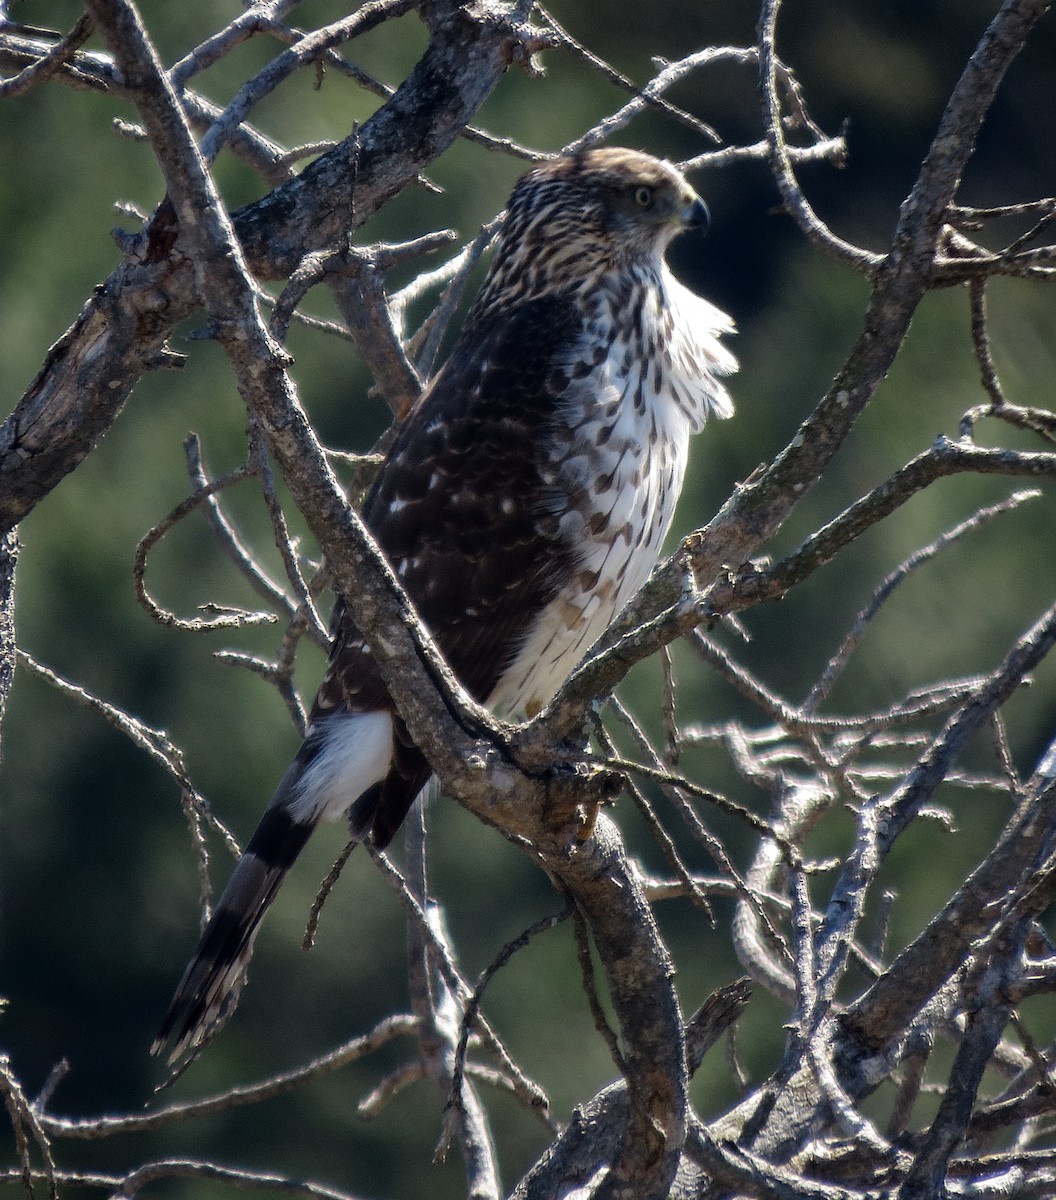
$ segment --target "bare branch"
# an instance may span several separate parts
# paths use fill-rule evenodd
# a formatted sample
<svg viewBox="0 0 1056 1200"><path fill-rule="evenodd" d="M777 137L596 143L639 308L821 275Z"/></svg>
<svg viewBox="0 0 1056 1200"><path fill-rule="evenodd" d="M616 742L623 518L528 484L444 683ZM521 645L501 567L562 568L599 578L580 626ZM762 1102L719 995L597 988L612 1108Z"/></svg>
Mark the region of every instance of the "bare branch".
<svg viewBox="0 0 1056 1200"><path fill-rule="evenodd" d="M415 1036L418 1021L412 1015L395 1015L383 1019L370 1033L357 1037L298 1067L254 1084L229 1086L221 1093L200 1099L170 1104L152 1112L96 1118L65 1118L40 1112L41 1127L52 1137L91 1140L133 1132L158 1129L175 1122L198 1118L271 1099L308 1084L367 1056L396 1038Z"/></svg>
<svg viewBox="0 0 1056 1200"><path fill-rule="evenodd" d="M176 783L195 821L202 821L219 834L233 856L237 857L240 852L239 844L227 827L213 814L207 802L194 786L187 772L183 753L163 730L154 729L138 718L92 694L83 688L64 679L20 649L17 656L21 663L63 694L99 714L112 726L127 737L140 749L147 753Z"/></svg>
<svg viewBox="0 0 1056 1200"><path fill-rule="evenodd" d="M401 88L362 128L272 194L233 215L239 243L258 276L275 279L292 271L311 251L346 239L350 180L355 179L355 224L361 223L416 176L455 136L522 49L524 0L486 17L463 9L435 23L427 52ZM172 208L164 204L144 233L132 241L121 266L88 302L74 326L56 343L28 391L0 431L0 531L10 528L90 452L117 416L131 388L144 372L168 364L163 354L166 337L201 302L186 255L173 254L177 231ZM192 229L196 221L193 210L187 215Z"/></svg>
<svg viewBox="0 0 1056 1200"><path fill-rule="evenodd" d="M832 233L818 217L799 187L785 143L778 91L778 66L774 52L777 18L782 0L764 0L760 22L759 66L765 125L770 153L770 165L786 210L813 244L827 254L873 279L882 261L881 257L858 248Z"/></svg>
<svg viewBox="0 0 1056 1200"><path fill-rule="evenodd" d="M77 51L88 39L94 30L94 25L89 14L82 14L73 29L37 60L26 66L14 77L0 81L0 100L23 94L41 82L55 76L74 56Z"/></svg>
<svg viewBox="0 0 1056 1200"><path fill-rule="evenodd" d="M195 494L202 493L204 511L223 548L253 588L270 607L285 609L289 617L293 616L295 609L285 592L270 579L253 557L224 513L217 499L218 490L246 477L250 472L249 467L240 469L214 485L209 480L203 468L200 439L192 432L184 442L188 471Z"/></svg>
<svg viewBox="0 0 1056 1200"><path fill-rule="evenodd" d="M168 74L171 84L178 91L182 91L189 79L213 66L238 46L259 33L269 31L295 4L295 0L256 0L252 7L237 16L221 29L192 50L171 67Z"/></svg>
<svg viewBox="0 0 1056 1200"><path fill-rule="evenodd" d="M720 141L719 135L709 126L698 118L668 102L650 89L650 85L640 88L624 75L599 58L561 26L551 13L540 7L538 11L552 31L555 44L569 50L618 88L633 95L644 104L652 106L715 143Z"/></svg>
<svg viewBox="0 0 1056 1200"><path fill-rule="evenodd" d="M136 597L152 618L160 624L189 632L202 632L222 628L236 628L251 624L273 623L277 618L273 612L251 612L239 609L223 607L214 615L187 620L160 606L146 589L145 574L147 557L155 545L178 523L197 508L205 506L208 500L218 492L234 483L240 482L255 473L250 466L236 470L211 483L207 483L175 507L166 517L147 532L137 545L133 570L133 579Z"/></svg>
<svg viewBox="0 0 1056 1200"><path fill-rule="evenodd" d="M572 915L572 909L567 906L558 912L541 918L516 938L507 943L489 965L482 971L472 992L465 1003L460 1024L460 1030L451 1077L451 1094L446 1104L456 1106L461 1103L461 1076L471 1068L466 1059L471 1029L476 1022L484 992L497 973L508 963L515 953L524 948L538 935L551 929ZM549 1103L545 1095L536 1091L530 1098L529 1107L550 1124ZM513 1080L514 1092L518 1092L517 1081Z"/></svg>
<svg viewBox="0 0 1056 1200"><path fill-rule="evenodd" d="M1056 643L1054 604L981 676L963 661L922 682L834 708L835 685L889 597L942 549L1038 493L1024 491L955 523L881 580L813 685L782 686L786 667L761 654L734 615L803 587L805 605L825 609L826 564L919 494L949 475L1047 479L1056 475L1056 417L1041 404L1015 405L995 365L986 302L991 277L1056 277L1052 198L972 210L958 204L961 178L1003 75L1047 7L1047 0L1005 0L960 77L884 254L850 245L819 218L796 176L803 161L844 162L846 144L817 127L793 71L778 57L779 0L764 0L758 47L708 48L667 63L641 88L525 1L373 0L324 28L302 31L287 23L292 0L261 0L188 42L167 71L131 0L87 0L110 55L7 21L0 1L0 99L46 79L135 104L137 123L123 126L158 158L168 195L137 234L118 234L123 259L55 348L0 433L0 521L9 529L94 449L143 373L181 364L165 340L196 310L227 355L247 420L248 467L210 481L195 437L186 443L192 494L145 536L134 569L141 603L178 630L282 618L275 660L240 646L218 654L275 685L301 731L307 718L294 679L301 638L328 643L316 603L329 585L344 597L413 739L448 792L536 863L569 905L503 946L483 973L466 972L427 873L424 816L408 830L403 871L376 855L408 918L410 1010L292 1071L146 1112L63 1118L46 1112L65 1070L57 1067L31 1104L4 1058L15 1153L2 1181L97 1188L125 1197L170 1178L344 1200L346 1194L279 1174L166 1156L112 1175L57 1168L47 1141L128 1136L274 1099L405 1035L415 1042L362 1089L361 1115L373 1117L419 1079L437 1086L444 1105L437 1156L458 1149L471 1196L500 1200L499 1163L482 1084L504 1089L548 1124L550 1144L512 1194L519 1200L743 1196L787 1200L996 1199L1056 1192L1054 1058L1025 999L1056 992L1056 951L1041 921L1056 897L1056 750L1023 782L1016 758L1048 732L1007 706ZM370 473L358 456L345 493L298 397L283 342L295 318L349 337L398 418L415 403L498 217L446 262L390 292L390 268L449 240L408 226L405 242L353 246L355 231L406 185L433 187L422 174L457 136L532 161L547 154L466 124L511 64L537 72L534 54L565 48L564 68L597 74L631 98L569 144L590 147L650 108L689 128L709 146L684 165L705 168L766 159L797 234L869 282L871 293L855 342L829 389L781 452L740 485L710 524L687 537L541 715L514 729L474 702L453 677L353 507ZM985 395L963 415L958 438L897 450L902 467L865 494L774 562L760 556L804 496L822 480L896 357L925 292L966 281L970 335ZM520 1067L481 1007L485 988L522 944L573 912L585 995L620 1078L577 1107L564 1132L549 1118L547 1094ZM729 1037L729 1068L742 1099L727 1112L703 1114L716 1092L701 1086L695 1113L687 1079L748 1003L746 981L716 991L690 1021L682 1019L673 958L654 918L678 920L671 897L687 898L712 919L706 949L713 966L735 955L770 993L788 1039L774 1070L754 1053L743 1068ZM886 857L912 823L949 839L983 796L991 814L1015 808L990 851L916 938L904 946L906 898L887 890ZM195 622L162 611L143 586L149 549L196 507L268 614L209 609ZM302 67L381 98L376 114L338 143L305 131L291 150L245 123L261 100L263 120ZM180 792L208 911L210 825L238 849L190 783L182 751L161 731L24 658L30 669L111 723L160 764ZM721 147L708 124L670 102L673 87L712 79L719 69L761 75L763 135ZM346 58L345 42L395 20L424 23L429 47L399 88ZM219 493L248 474L258 475L286 580L272 578ZM276 190L229 216L207 164L227 146ZM626 785L666 864L659 879L629 855L606 808ZM731 693L705 724L686 724L698 684L670 647L681 636ZM3 543L0 703L15 655L11 607L16 540ZM609 694L634 665L659 652L642 720ZM973 432L986 417L1044 439L1043 452L974 445ZM302 300L320 282L334 294L348 328L300 316ZM287 487L315 542L302 553L278 498ZM323 882L307 920L309 941L352 843ZM270 42L278 53L248 80L231 66ZM223 72L224 110L189 89ZM409 337L406 315L435 293L435 308ZM678 963L682 997L698 988L695 959ZM1009 1081L997 1100L980 1100L983 1077ZM980 1140L997 1130L999 1150L983 1155ZM748 644L727 651L723 627ZM671 942L692 957L692 937ZM702 850L718 869L698 870Z"/></svg>
<svg viewBox="0 0 1056 1200"><path fill-rule="evenodd" d="M314 62L318 56L335 46L359 36L387 20L403 15L414 7L409 0L370 0L353 14L326 27L313 31L277 57L269 66L245 83L213 124L201 145L201 156L208 162L214 159L232 131L240 125L252 108L296 71Z"/></svg>
<svg viewBox="0 0 1056 1200"><path fill-rule="evenodd" d="M1007 985L1009 972L1022 949L1028 923L1020 922L1017 928L1005 932L995 957L987 957L985 969L977 969L966 986L968 1025L952 1069L949 1082L937 1115L900 1189L900 1200L924 1200L935 1195L945 1176L949 1159L965 1135L983 1074L1010 1015Z"/></svg>
<svg viewBox="0 0 1056 1200"><path fill-rule="evenodd" d="M12 1125L20 1167L12 1176L20 1179L30 1199L34 1197L33 1186L32 1147L36 1148L43 1161L43 1174L48 1187L50 1200L58 1200L56 1169L48 1137L41 1125L36 1113L27 1100L20 1084L11 1069L7 1054L0 1054L0 1091Z"/></svg>
<svg viewBox="0 0 1056 1200"><path fill-rule="evenodd" d="M829 693L864 636L869 624L898 587L915 571L935 557L960 537L987 524L997 516L1016 508L1025 501L1037 498L1042 494L1035 490L1014 493L1004 501L980 509L970 517L943 533L932 542L916 551L905 560L878 585L868 603L855 618L850 630L826 666L804 702L803 708L808 712L814 712Z"/></svg>

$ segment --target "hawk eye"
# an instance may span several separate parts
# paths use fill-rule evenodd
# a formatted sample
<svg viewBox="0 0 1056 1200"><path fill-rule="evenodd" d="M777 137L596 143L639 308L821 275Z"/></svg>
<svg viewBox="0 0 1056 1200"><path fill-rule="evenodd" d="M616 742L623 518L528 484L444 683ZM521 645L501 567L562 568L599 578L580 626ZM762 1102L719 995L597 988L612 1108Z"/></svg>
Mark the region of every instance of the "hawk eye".
<svg viewBox="0 0 1056 1200"><path fill-rule="evenodd" d="M646 186L639 186L634 193L634 198L637 205L645 210L652 206L654 195L653 190Z"/></svg>

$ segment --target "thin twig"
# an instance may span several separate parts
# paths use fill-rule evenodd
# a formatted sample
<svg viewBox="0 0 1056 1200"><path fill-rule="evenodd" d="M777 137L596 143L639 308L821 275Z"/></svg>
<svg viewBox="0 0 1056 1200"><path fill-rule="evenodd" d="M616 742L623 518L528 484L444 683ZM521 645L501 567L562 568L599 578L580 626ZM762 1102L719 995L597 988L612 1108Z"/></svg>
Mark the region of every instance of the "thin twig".
<svg viewBox="0 0 1056 1200"><path fill-rule="evenodd" d="M413 7L412 0L370 0L350 16L307 34L294 46L288 48L263 70L244 84L213 124L201 145L201 153L206 162L211 162L231 135L241 124L251 109L296 71L314 62L329 49L369 31L384 21L403 15Z"/></svg>
<svg viewBox="0 0 1056 1200"><path fill-rule="evenodd" d="M915 551L908 557L876 587L868 603L856 616L848 633L828 662L804 701L803 708L806 713L814 713L842 674L854 652L860 644L870 623L894 592L911 574L930 561L964 535L981 528L998 516L1015 509L1027 501L1040 497L1041 493L1037 490L1015 492L1005 500L979 509L971 516L945 531L929 544Z"/></svg>
<svg viewBox="0 0 1056 1200"><path fill-rule="evenodd" d="M56 1169L48 1137L35 1111L28 1101L19 1082L12 1069L8 1055L0 1052L0 1092L11 1123L20 1165L18 1175L30 1200L34 1200L33 1184L32 1149L34 1144L41 1157L50 1200L58 1200Z"/></svg>
<svg viewBox="0 0 1056 1200"><path fill-rule="evenodd" d="M18 650L19 662L68 697L102 716L109 724L127 737L170 775L180 789L181 793L192 806L197 819L204 820L222 839L235 859L242 853L238 841L226 826L215 816L207 802L194 786L187 772L183 752L164 731L153 728L138 718L65 679L39 662L23 650Z"/></svg>
<svg viewBox="0 0 1056 1200"><path fill-rule="evenodd" d="M463 1074L473 1069L466 1060L471 1028L476 1020L484 992L494 977L510 960L517 952L523 949L540 934L546 932L573 915L572 906L567 904L562 910L539 919L514 939L506 943L488 966L482 971L472 992L464 1006L452 1073L451 1090L446 1105L457 1106L461 1103L461 1084ZM551 1128L548 1098L541 1092L531 1106Z"/></svg>
<svg viewBox="0 0 1056 1200"><path fill-rule="evenodd" d="M233 1085L212 1096L170 1104L150 1112L95 1118L66 1118L49 1114L41 1117L42 1125L52 1137L88 1140L95 1140L121 1134L165 1128L172 1123L204 1117L235 1108L260 1103L292 1091L364 1058L397 1038L415 1036L418 1021L411 1014L394 1014L384 1018L368 1033L351 1039L290 1071L282 1072L253 1084Z"/></svg>
<svg viewBox="0 0 1056 1200"><path fill-rule="evenodd" d="M411 893L403 876L387 856L374 850L368 843L367 849L399 896L401 903L430 944L447 986L463 1004L472 991L462 978L450 956L449 948L438 941L426 914ZM516 1083L522 1097L526 1097L530 1107L548 1103L545 1092L520 1069L487 1019L478 1011L474 1027L485 1048L496 1057L502 1068Z"/></svg>
<svg viewBox="0 0 1056 1200"><path fill-rule="evenodd" d="M88 39L94 31L94 22L90 14L83 13L69 33L55 43L53 47L34 62L26 66L14 76L0 81L0 100L25 94L38 84L58 74L73 58L78 50Z"/></svg>
<svg viewBox="0 0 1056 1200"><path fill-rule="evenodd" d="M586 924L578 910L572 909L573 923L578 960L580 964L583 987L596 1029L606 1044L614 1063L622 1075L627 1076L627 1066L620 1048L617 1034L607 1020L597 989L589 936Z"/></svg>
<svg viewBox="0 0 1056 1200"><path fill-rule="evenodd" d="M195 493L204 492L204 511L222 547L257 593L273 609L284 609L291 618L295 610L295 604L280 587L272 581L242 541L221 507L217 491L213 488L203 466L201 443L197 434L191 432L185 440L184 445L188 473ZM227 479L232 483L238 480L229 475ZM235 473L240 480L244 474ZM246 467L246 473L250 473L252 468Z"/></svg>
<svg viewBox="0 0 1056 1200"><path fill-rule="evenodd" d="M642 88L596 55L564 29L549 11L538 5L536 10L546 22L559 45L571 51L592 69L600 74L610 83L710 140L717 143L721 140L717 132L699 118L672 104L662 97L648 92L648 86Z"/></svg>
<svg viewBox="0 0 1056 1200"><path fill-rule="evenodd" d="M313 948L322 909L353 851L359 843L354 839L350 839L323 880L312 904L302 941L302 949L309 950Z"/></svg>
<svg viewBox="0 0 1056 1200"><path fill-rule="evenodd" d="M287 577L297 598L297 610L305 615L318 644L329 645L328 629L317 612L312 594L302 572L296 549L291 539L283 510L279 499L264 437L258 423L251 418L249 424L249 449L251 470L260 480L262 493L271 522L275 543L286 570Z"/></svg>
<svg viewBox="0 0 1056 1200"><path fill-rule="evenodd" d="M787 150L777 85L781 73L775 50L776 26L780 0L764 0L759 23L759 70L764 113L764 125L770 149L770 165L786 210L814 246L872 279L883 258L856 246L837 236L821 221L800 188ZM793 91L794 100L799 93Z"/></svg>
<svg viewBox="0 0 1056 1200"><path fill-rule="evenodd" d="M254 472L248 467L241 467L197 490L174 508L165 518L150 529L137 544L133 567L133 581L136 598L155 621L162 625L188 632L202 632L222 628L237 628L249 625L275 622L277 618L273 612L251 612L241 609L213 606L203 606L204 610L219 609L214 616L185 619L159 605L149 593L145 584L146 559L154 546L177 524L193 511L206 504L212 495L251 476Z"/></svg>

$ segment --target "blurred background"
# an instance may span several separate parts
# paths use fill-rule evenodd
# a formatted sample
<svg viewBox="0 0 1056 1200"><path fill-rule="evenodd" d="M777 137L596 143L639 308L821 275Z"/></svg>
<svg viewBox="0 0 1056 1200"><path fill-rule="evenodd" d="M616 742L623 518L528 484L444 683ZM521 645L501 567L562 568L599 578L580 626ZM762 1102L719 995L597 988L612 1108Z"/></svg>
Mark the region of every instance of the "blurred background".
<svg viewBox="0 0 1056 1200"><path fill-rule="evenodd" d="M69 1116L139 1110L162 1075L146 1052L199 927L195 859L174 784L125 738L23 669L13 690L0 773L0 979L0 1042L31 1096L62 1057L71 1064L51 1108ZM145 377L103 445L23 523L18 600L19 644L63 676L171 733L198 787L244 840L298 741L279 698L258 677L214 660L218 648L273 653L275 628L194 636L157 627L133 599L131 568L136 542L187 493L182 441L194 429L214 476L244 461L244 414L219 347L187 338L193 323L172 344L189 357L184 370ZM714 217L708 239L682 238L671 255L678 274L737 319L736 418L710 426L697 443L676 532L704 524L738 481L781 449L826 388L857 334L868 291L863 280L815 253L783 215L765 164L755 163L695 175ZM983 0L790 0L780 22L779 51L801 80L812 117L830 134L847 130L847 166L805 166L799 175L818 212L842 237L881 252L956 79L997 5ZM134 118L121 102L50 84L0 105L0 404L9 412L91 291L119 262L110 228L136 224L113 207L124 200L149 213L163 192L150 151L112 131L113 117ZM265 925L239 1014L171 1093L191 1097L289 1067L407 1008L403 919L396 897L357 853L325 910L315 952L298 949L309 903L344 838L332 828L309 849ZM56 1149L60 1163L114 1171L157 1156L203 1156L327 1181L363 1195L463 1196L461 1164L429 1165L439 1130L439 1100L431 1085L411 1087L370 1124L356 1117L356 1102L413 1050L400 1043L287 1099L150 1134ZM962 542L911 579L878 619L826 711L861 712L940 679L989 669L1056 593L1052 491ZM892 373L822 484L797 509L769 552L780 555L943 433L956 438L960 414L985 400L969 340L967 293L959 287L927 296ZM879 580L921 544L1027 482L961 478L936 484L782 602L747 614L752 643L738 652L776 691L800 701ZM559 1120L615 1074L584 1003L571 932L563 925L522 951L492 985L485 1008L526 1071L548 1088ZM470 979L516 934L560 902L528 860L446 801L432 813L433 880ZM961 189L961 203L982 206L1029 200L1056 192L1056 22L1051 15L1009 73ZM751 45L758 13L752 0L661 0L647 5L557 0L550 10L577 39L641 84L652 75L651 57L675 58L711 44ZM946 788L956 829L918 821L886 864L883 885L897 894L891 945L905 945L988 848L1009 811L1005 799ZM555 150L623 102L624 96L567 52L551 52L541 80L513 72L489 100L476 123L539 149ZM501 207L523 164L460 141L428 172L443 194L407 190L358 237L400 239L448 225L467 238ZM300 394L328 445L365 451L390 419L348 343L295 327L290 340ZM1000 280L989 289L995 357L1011 401L1051 407L1056 373L1056 308L1051 287ZM181 524L150 558L147 585L164 604L187 616L205 601L257 606L198 516ZM378 103L343 78L302 73L253 112L254 123L287 145L343 136ZM659 905L687 1012L741 972L729 946L730 905L718 902L715 928L686 902ZM754 73L730 66L693 74L669 95L733 143L761 136ZM142 13L168 64L240 11L231 0L142 1ZM1049 663L1005 711L1017 766L1027 772L1055 729L1056 672ZM682 720L762 719L695 659L679 651L676 659ZM410 16L353 44L349 56L389 84L401 82L426 45L422 26ZM504 1096L489 1097L508 1186L550 1140L546 1129ZM741 1026L738 1045L750 1076L761 1079L777 1062L786 1012L760 991ZM688 129L650 113L618 140L678 159L710 149ZM259 38L193 84L221 104L276 48ZM717 752L686 756L686 773L765 814L769 801L737 778ZM693 1085L699 1112L713 1116L738 1096L722 1052L712 1052ZM225 495L225 505L278 576L260 498L246 485ZM19 0L10 13L19 22L66 30L80 14L73 0ZM659 671L646 663L623 690L650 728L658 728ZM217 175L230 208L262 195L261 184L226 154ZM660 859L624 800L616 812L645 862L659 869ZM742 867L753 849L742 827L707 813ZM346 6L310 0L293 13L303 29L337 18ZM835 817L814 850L841 853L852 823ZM305 648L299 669L309 698L322 672L322 655ZM1003 427L982 426L980 442L1033 446ZM216 882L229 870L222 846L213 847ZM308 310L331 316L326 295L314 293ZM196 1183L180 1194L209 1195L219 1187Z"/></svg>

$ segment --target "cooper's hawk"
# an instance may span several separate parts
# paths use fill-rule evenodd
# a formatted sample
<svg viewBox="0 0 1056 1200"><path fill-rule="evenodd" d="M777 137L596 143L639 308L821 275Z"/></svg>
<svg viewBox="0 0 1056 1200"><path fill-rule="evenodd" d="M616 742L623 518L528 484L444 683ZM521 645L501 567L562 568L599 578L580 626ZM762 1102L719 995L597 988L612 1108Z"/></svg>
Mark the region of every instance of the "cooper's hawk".
<svg viewBox="0 0 1056 1200"><path fill-rule="evenodd" d="M641 153L606 147L547 162L526 173L513 192L487 277L450 357L402 425L364 506L362 516L466 690L503 717L536 713L648 577L668 529L683 480L689 435L700 430L708 413L729 417L733 407L719 379L737 368L718 336L733 330L730 318L676 281L662 258L667 244L681 229L706 227L708 210L674 166ZM311 712L308 733L230 879L163 1022L154 1052L172 1041L171 1062L197 1046L232 1004L261 919L282 880L319 821L348 815L353 836L387 846L431 774L428 762L411 740L348 608L338 600L330 664Z"/></svg>

